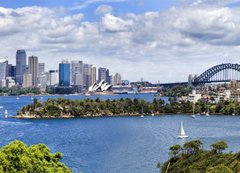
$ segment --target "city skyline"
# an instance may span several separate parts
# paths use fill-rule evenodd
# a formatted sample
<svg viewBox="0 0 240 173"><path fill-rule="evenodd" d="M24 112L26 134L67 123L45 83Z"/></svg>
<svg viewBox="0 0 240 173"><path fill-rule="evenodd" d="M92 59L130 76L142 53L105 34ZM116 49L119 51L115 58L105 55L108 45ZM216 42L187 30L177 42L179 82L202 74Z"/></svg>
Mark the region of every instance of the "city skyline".
<svg viewBox="0 0 240 173"><path fill-rule="evenodd" d="M93 64L98 67L105 67L111 70L112 73L120 73L123 77L132 81L139 81L141 77L153 83L162 82L187 81L188 74L196 74L200 75L204 70L210 68L214 65L228 62L235 63L239 63L238 57L240 53L240 44L238 40L240 32L239 1L233 0L223 0L219 1L201 0L192 1L188 0L170 1L163 1L159 3L155 0L150 1L142 0L135 0L130 2L129 0L113 0L61 1L61 2L54 0L50 2L44 1L23 1L15 2L11 1L5 2L0 2L0 37L2 41L0 44L2 49L0 53L1 58L8 56L10 64L15 64L15 54L17 49L25 49L28 56L33 55L38 57L43 62L48 62L50 58L52 63L46 63L46 70L57 69L57 65L62 59L75 60L81 60L89 64Z"/></svg>

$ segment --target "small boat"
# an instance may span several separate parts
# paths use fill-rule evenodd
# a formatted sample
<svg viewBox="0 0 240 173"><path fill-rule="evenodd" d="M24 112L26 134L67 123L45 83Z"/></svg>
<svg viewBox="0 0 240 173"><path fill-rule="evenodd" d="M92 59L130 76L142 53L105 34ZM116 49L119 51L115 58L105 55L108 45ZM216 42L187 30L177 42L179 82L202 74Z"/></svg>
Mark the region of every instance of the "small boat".
<svg viewBox="0 0 240 173"><path fill-rule="evenodd" d="M235 113L236 111L235 108L236 110L235 105L234 103L233 111L232 115L235 116Z"/></svg>
<svg viewBox="0 0 240 173"><path fill-rule="evenodd" d="M155 116L155 114L153 113L150 115Z"/></svg>
<svg viewBox="0 0 240 173"><path fill-rule="evenodd" d="M181 121L180 131L180 135L177 137L183 139L184 138L188 138L188 137L185 132L183 127L183 123Z"/></svg>
<svg viewBox="0 0 240 173"><path fill-rule="evenodd" d="M6 119L8 116L8 111L6 109L4 113Z"/></svg>
<svg viewBox="0 0 240 173"><path fill-rule="evenodd" d="M142 118L145 116L143 115L139 116Z"/></svg>
<svg viewBox="0 0 240 173"><path fill-rule="evenodd" d="M3 109L3 106L0 106L0 109Z"/></svg>
<svg viewBox="0 0 240 173"><path fill-rule="evenodd" d="M191 117L194 118L196 117L194 112L195 106L193 102L193 113Z"/></svg>
<svg viewBox="0 0 240 173"><path fill-rule="evenodd" d="M17 97L15 98L18 100L21 98Z"/></svg>
<svg viewBox="0 0 240 173"><path fill-rule="evenodd" d="M206 112L205 116L209 117L209 112Z"/></svg>

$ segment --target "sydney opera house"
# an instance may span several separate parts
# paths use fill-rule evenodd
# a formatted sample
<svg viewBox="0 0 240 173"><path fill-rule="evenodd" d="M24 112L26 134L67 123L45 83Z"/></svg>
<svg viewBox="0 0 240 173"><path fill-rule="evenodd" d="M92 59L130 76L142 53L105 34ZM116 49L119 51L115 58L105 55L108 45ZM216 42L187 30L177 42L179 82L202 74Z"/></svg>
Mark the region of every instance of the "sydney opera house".
<svg viewBox="0 0 240 173"><path fill-rule="evenodd" d="M112 85L109 84L103 80L98 83L95 83L91 86L89 88L89 92L96 92L109 91L111 89Z"/></svg>

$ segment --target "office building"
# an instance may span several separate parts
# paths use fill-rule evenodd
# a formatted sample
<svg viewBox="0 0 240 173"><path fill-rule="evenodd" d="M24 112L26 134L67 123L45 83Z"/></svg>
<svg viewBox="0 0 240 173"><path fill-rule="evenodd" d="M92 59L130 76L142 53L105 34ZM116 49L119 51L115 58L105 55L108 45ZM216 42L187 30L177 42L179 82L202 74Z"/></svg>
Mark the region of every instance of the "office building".
<svg viewBox="0 0 240 173"><path fill-rule="evenodd" d="M40 76L40 75L45 73L45 63L38 63L38 76Z"/></svg>
<svg viewBox="0 0 240 173"><path fill-rule="evenodd" d="M23 76L26 71L26 51L24 50L17 50L16 55L16 83L19 83L17 84L22 85L23 83Z"/></svg>
<svg viewBox="0 0 240 173"><path fill-rule="evenodd" d="M59 64L59 86L70 86L70 64L67 62L69 61L63 60L62 63Z"/></svg>
<svg viewBox="0 0 240 173"><path fill-rule="evenodd" d="M90 65L88 64L84 64L83 67L83 89L88 90L88 89L90 86Z"/></svg>
<svg viewBox="0 0 240 173"><path fill-rule="evenodd" d="M16 75L16 66L12 65L13 64L8 64L7 67L7 77L12 77L12 79L15 79Z"/></svg>
<svg viewBox="0 0 240 173"><path fill-rule="evenodd" d="M81 61L71 61L71 84L73 85L82 86L83 84L83 62Z"/></svg>
<svg viewBox="0 0 240 173"><path fill-rule="evenodd" d="M28 73L24 73L23 78L23 82L22 86L25 88L30 87L32 87L32 80L33 82L32 78L33 78L32 74Z"/></svg>
<svg viewBox="0 0 240 173"><path fill-rule="evenodd" d="M119 73L114 74L116 75L111 75L111 83L113 86L120 85L121 85L122 81L121 76Z"/></svg>
<svg viewBox="0 0 240 173"><path fill-rule="evenodd" d="M46 88L47 84L47 80L48 76L47 77L48 73L42 73L38 78L39 84L38 82L38 87L39 85L40 89L44 91Z"/></svg>
<svg viewBox="0 0 240 173"><path fill-rule="evenodd" d="M110 83L110 79L109 70L105 68L100 67L98 70L98 81L101 82L99 81L104 80L105 82Z"/></svg>
<svg viewBox="0 0 240 173"><path fill-rule="evenodd" d="M90 66L90 71L91 69L90 76L90 86L93 85L96 81L96 67L93 67L91 64Z"/></svg>
<svg viewBox="0 0 240 173"><path fill-rule="evenodd" d="M54 85L58 85L59 79L59 71L57 70L50 70L49 73L49 84L53 86Z"/></svg>
<svg viewBox="0 0 240 173"><path fill-rule="evenodd" d="M7 88L11 88L11 87L15 86L15 82L12 77L6 77L6 86Z"/></svg>
<svg viewBox="0 0 240 173"><path fill-rule="evenodd" d="M36 87L38 83L37 80L38 82L38 57L34 56L30 56L29 58L28 56L28 73L31 74L32 74L32 86L35 86Z"/></svg>
<svg viewBox="0 0 240 173"><path fill-rule="evenodd" d="M0 80L5 80L7 75L7 71L8 61L5 59L0 59Z"/></svg>

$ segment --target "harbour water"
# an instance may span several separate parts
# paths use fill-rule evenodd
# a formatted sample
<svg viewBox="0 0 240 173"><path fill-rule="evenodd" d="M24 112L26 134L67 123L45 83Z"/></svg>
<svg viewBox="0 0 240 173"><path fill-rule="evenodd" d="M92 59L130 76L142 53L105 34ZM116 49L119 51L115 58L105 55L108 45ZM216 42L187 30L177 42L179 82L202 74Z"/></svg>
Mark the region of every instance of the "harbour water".
<svg viewBox="0 0 240 173"><path fill-rule="evenodd" d="M137 117L121 117L72 119L51 119L33 120L5 119L3 114L7 108L9 115L13 115L23 106L32 102L31 96L23 96L18 99L15 97L0 97L0 106L4 106L0 111L0 146L6 145L11 141L17 139L24 141L28 144L44 143L49 146L52 152L60 151L64 156L62 161L75 172L83 171L85 173L156 173L160 171L156 168L157 162L162 162L168 158L168 148L177 143L182 144L188 140L199 139L203 141L206 149L212 143L221 140L225 140L229 145L228 151L236 151L240 150L240 116L216 116L210 115L210 117L201 116L197 116L193 119L190 115L170 115ZM139 95L128 95L100 96L100 99L129 97L133 98L136 97L145 99L149 101L153 100L153 95L149 94ZM178 139L179 128L181 120L183 121L185 131L189 138L185 139ZM82 99L86 96L62 96L73 99ZM60 97L58 96L43 96L43 100L52 97ZM96 98L97 96L86 97L89 98ZM42 99L39 95L38 99Z"/></svg>

